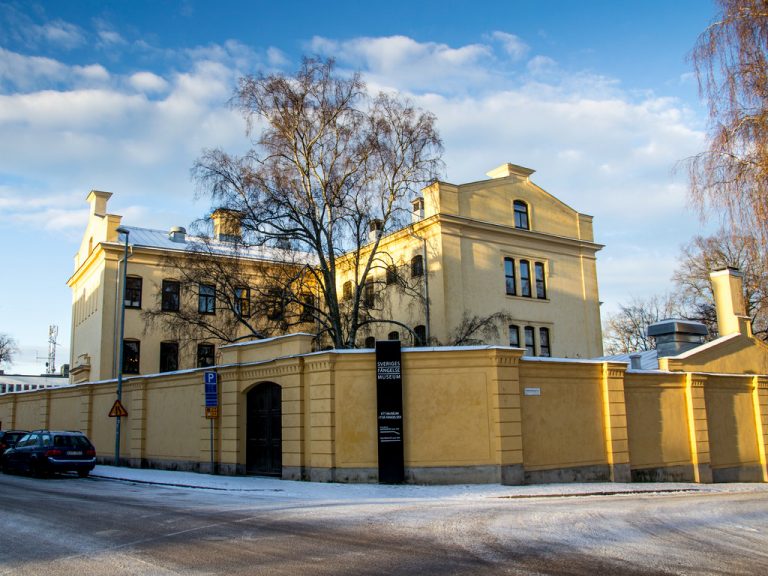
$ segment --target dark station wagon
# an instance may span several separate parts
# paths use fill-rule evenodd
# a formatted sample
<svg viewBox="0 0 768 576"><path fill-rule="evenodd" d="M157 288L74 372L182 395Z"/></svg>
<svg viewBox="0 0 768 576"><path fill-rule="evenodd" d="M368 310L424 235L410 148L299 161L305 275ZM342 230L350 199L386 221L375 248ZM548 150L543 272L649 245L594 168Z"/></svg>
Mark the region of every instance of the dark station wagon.
<svg viewBox="0 0 768 576"><path fill-rule="evenodd" d="M4 472L13 471L27 472L43 477L56 472L76 472L81 477L86 477L95 466L95 448L85 435L76 431L63 431L37 430L28 433L20 439L14 447L9 449L4 452L0 461Z"/></svg>
<svg viewBox="0 0 768 576"><path fill-rule="evenodd" d="M6 449L11 448L18 442L18 440L29 432L25 430L11 430L1 431L0 429L0 458Z"/></svg>

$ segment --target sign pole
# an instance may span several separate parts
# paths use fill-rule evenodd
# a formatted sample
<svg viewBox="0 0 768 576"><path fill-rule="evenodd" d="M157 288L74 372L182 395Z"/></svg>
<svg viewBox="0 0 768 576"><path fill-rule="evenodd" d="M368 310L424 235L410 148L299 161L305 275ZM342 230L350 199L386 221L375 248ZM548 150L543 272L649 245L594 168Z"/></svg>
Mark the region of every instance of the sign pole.
<svg viewBox="0 0 768 576"><path fill-rule="evenodd" d="M120 321L120 327L118 345L118 353L116 402L122 406L122 392L124 352L125 314L125 301L127 277L128 252L129 244L129 236L130 232L126 228L120 227L116 231L123 234L125 239L124 248L123 268L120 307L121 312ZM120 466L121 419L123 415L119 410L116 416L115 444L114 457L114 466Z"/></svg>
<svg viewBox="0 0 768 576"><path fill-rule="evenodd" d="M218 410L219 406L218 397L218 374L213 371L207 371L203 373L204 379L205 411L206 418L210 420L210 445L211 475L216 473L214 453L214 419L218 418Z"/></svg>
<svg viewBox="0 0 768 576"><path fill-rule="evenodd" d="M214 454L214 419L210 419L210 449L211 469L211 473L215 475Z"/></svg>

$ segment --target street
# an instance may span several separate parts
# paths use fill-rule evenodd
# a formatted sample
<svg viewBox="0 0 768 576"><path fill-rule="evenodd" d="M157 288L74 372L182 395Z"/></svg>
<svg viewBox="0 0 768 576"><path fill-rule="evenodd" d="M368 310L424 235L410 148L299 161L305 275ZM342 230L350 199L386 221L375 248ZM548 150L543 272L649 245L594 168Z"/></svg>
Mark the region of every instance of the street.
<svg viewBox="0 0 768 576"><path fill-rule="evenodd" d="M254 479L250 489L218 490L134 483L101 478L80 479L69 475L46 479L0 474L0 575L52 575L287 574L555 574L578 575L615 574L704 574L751 575L768 573L768 489L763 485L734 485L734 490L721 486L715 491L675 491L672 484L669 492L619 494L522 496L514 487L472 488L436 499L439 488L411 486L330 486Z"/></svg>

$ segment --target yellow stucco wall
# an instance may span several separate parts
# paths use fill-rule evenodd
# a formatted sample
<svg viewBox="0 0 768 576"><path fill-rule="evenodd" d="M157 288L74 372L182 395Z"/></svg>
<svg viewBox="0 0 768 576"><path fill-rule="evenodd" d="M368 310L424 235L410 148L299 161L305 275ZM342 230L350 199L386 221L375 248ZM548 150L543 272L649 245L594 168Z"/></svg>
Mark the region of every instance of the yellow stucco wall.
<svg viewBox="0 0 768 576"><path fill-rule="evenodd" d="M523 358L520 364L520 377L522 400L523 455L526 470L537 470L606 464L605 440L602 393L602 364L527 361Z"/></svg>
<svg viewBox="0 0 768 576"><path fill-rule="evenodd" d="M766 380L750 376L663 372L627 372L621 363L522 359L520 349L493 347L403 350L404 447L406 469L421 473L425 481L451 481L453 472L478 481L561 481L566 478L629 480L628 472L653 470L659 479L677 479L682 469L700 481L764 480L768 409ZM228 473L245 471L246 401L248 391L264 381L282 386L282 464L285 477L376 481L377 457L375 353L368 351L300 353L311 343L308 335L295 335L233 347L225 353L238 355L242 361L219 366L221 415L214 422L216 462ZM204 470L210 461L208 420L204 419L203 369L124 379L122 400L130 415L122 419L121 458L126 464ZM114 454L115 420L107 415L116 397L115 380L41 391L0 395L0 418L4 428L79 428L91 436L101 460L110 463Z"/></svg>
<svg viewBox="0 0 768 576"><path fill-rule="evenodd" d="M710 375L707 379L707 385L704 390L707 404L707 419L710 441L711 466L713 470L748 465L760 466L760 458L752 395L753 383L751 378Z"/></svg>
<svg viewBox="0 0 768 576"><path fill-rule="evenodd" d="M691 454L688 430L686 399L686 379L684 374L629 372L625 379L625 392L629 437L629 448L633 469L659 468L691 465Z"/></svg>

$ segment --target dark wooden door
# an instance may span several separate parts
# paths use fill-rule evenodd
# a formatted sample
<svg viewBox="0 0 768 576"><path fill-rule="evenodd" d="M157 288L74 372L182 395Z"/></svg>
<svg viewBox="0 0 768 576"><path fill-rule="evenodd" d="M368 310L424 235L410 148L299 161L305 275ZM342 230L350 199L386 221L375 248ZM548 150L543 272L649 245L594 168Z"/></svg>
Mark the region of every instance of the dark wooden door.
<svg viewBox="0 0 768 576"><path fill-rule="evenodd" d="M282 450L281 441L282 433L281 410L281 389L279 385L272 383L261 383L247 393L247 442L246 467L247 473L259 475L280 476L282 472Z"/></svg>

